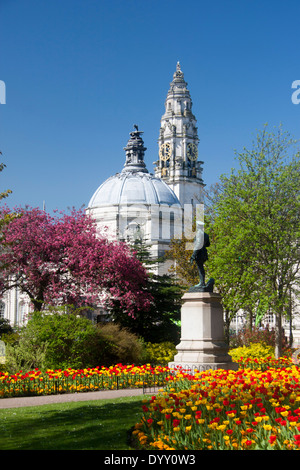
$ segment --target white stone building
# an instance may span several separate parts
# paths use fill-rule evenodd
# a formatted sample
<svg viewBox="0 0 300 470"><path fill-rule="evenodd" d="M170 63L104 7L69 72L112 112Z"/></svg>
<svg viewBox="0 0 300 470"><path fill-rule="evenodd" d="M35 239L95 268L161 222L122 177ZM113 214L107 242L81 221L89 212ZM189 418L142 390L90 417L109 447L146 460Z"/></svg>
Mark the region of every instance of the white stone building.
<svg viewBox="0 0 300 470"><path fill-rule="evenodd" d="M190 230L192 210L200 206L201 190L203 186L201 161L198 161L198 145L199 141L197 133L196 120L192 112L192 100L178 62L165 103L165 111L161 119L161 124L158 142L159 148L158 159L155 163L155 174L149 173L144 161L145 147L141 136L142 132L135 125L135 130L130 133L130 138L125 149L126 155L125 164L121 172L111 177L99 186L90 201L87 210L96 220L100 229L106 227L109 237L127 240L131 238L142 237L149 245L154 256L160 256L167 249L172 238L181 238L183 231Z"/></svg>

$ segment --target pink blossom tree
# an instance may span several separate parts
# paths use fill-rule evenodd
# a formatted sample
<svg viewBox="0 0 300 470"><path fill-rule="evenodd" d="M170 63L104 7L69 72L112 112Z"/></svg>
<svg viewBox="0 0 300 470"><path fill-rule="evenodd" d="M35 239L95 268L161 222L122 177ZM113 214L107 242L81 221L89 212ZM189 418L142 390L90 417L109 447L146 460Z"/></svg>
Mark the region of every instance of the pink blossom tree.
<svg viewBox="0 0 300 470"><path fill-rule="evenodd" d="M109 308L117 303L131 316L134 309L147 309L151 300L145 290L147 274L143 266L126 244L119 242L111 242L99 234L94 220L82 210L73 210L68 214L62 213L51 215L38 208L17 208L12 211L4 206L0 212L0 220L7 220L7 215L14 215L9 223L3 224L0 242L0 296L6 291L15 287L28 295L32 302L35 310L41 310L47 305L58 305L71 304L79 306L88 305L103 305Z"/></svg>

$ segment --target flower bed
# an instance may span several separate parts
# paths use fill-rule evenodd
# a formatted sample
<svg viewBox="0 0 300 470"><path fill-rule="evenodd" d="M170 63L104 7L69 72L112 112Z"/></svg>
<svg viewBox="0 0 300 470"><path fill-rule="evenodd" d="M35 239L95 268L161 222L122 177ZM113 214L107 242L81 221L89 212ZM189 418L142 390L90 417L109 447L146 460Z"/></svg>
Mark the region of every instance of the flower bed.
<svg viewBox="0 0 300 470"><path fill-rule="evenodd" d="M256 369L266 369L269 367L285 367L293 363L292 356L294 350L286 349L284 355L278 359L275 359L274 349L275 348L271 346L264 343L250 343L249 346L243 346L236 348L230 350L229 353L233 361L238 363L242 368L249 367Z"/></svg>
<svg viewBox="0 0 300 470"><path fill-rule="evenodd" d="M170 373L169 369L165 367L151 367L150 364L139 366L118 364L110 367L101 367L81 369L53 370L48 370L43 373L37 369L25 373L21 371L12 375L0 372L0 398L33 395L45 395L61 393L84 392L88 391L107 390L126 388L135 388L161 386Z"/></svg>
<svg viewBox="0 0 300 470"><path fill-rule="evenodd" d="M183 372L176 375L169 384L168 389L144 403L140 422L136 424L133 435L139 448L174 450L202 450L211 449L215 450L232 449L240 450L249 449L300 449L300 368L294 364L287 367L278 368L270 367L267 371L247 369L241 369L237 371L211 370L191 376Z"/></svg>
<svg viewBox="0 0 300 470"><path fill-rule="evenodd" d="M239 368L250 368L254 370L267 370L270 368L283 368L291 366L293 363L293 359L290 357L283 357L276 359L273 357L262 357L258 358L250 357L240 357L232 359L239 364Z"/></svg>

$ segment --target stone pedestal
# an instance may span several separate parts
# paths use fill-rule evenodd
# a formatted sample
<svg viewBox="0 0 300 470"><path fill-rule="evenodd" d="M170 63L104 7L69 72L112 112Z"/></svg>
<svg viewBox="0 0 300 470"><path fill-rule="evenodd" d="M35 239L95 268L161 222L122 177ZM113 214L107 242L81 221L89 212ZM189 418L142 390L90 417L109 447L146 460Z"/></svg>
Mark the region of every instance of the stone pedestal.
<svg viewBox="0 0 300 470"><path fill-rule="evenodd" d="M169 367L180 367L193 371L196 369L200 371L211 369L238 369L238 364L232 362L232 358L228 353L229 348L224 339L224 328L223 311L220 294L211 292L189 292L183 295L183 304L181 310L181 341L176 347L178 352L175 356L173 362L169 363Z"/></svg>

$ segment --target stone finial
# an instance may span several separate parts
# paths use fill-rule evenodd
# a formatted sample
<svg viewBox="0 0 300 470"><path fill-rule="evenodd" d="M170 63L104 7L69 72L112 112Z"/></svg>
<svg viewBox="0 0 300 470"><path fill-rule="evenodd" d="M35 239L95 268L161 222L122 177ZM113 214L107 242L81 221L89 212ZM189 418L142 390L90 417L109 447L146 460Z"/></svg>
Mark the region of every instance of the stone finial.
<svg viewBox="0 0 300 470"><path fill-rule="evenodd" d="M176 83L178 87L186 86L187 84L184 80L184 75L181 69L180 62L178 61L176 66L176 70L173 75L173 81L171 84L171 86L175 84Z"/></svg>
<svg viewBox="0 0 300 470"><path fill-rule="evenodd" d="M124 167L122 172L126 171L135 172L139 171L141 172L148 173L144 160L144 154L147 149L144 145L143 139L142 139L141 135L143 132L138 130L138 125L134 124L134 131L130 132L130 138L128 141L127 145L124 149L126 153L126 158Z"/></svg>

